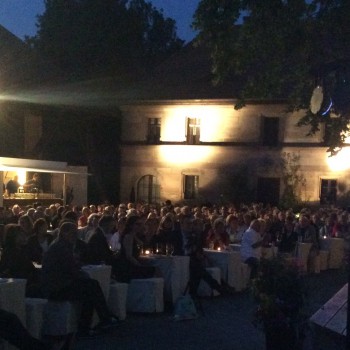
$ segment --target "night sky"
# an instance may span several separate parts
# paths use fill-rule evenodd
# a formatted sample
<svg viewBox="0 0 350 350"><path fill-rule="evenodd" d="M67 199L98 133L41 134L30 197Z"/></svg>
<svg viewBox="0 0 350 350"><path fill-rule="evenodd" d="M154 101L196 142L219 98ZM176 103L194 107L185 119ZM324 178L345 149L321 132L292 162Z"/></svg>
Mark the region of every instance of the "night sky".
<svg viewBox="0 0 350 350"><path fill-rule="evenodd" d="M19 37L23 39L25 35L33 36L36 32L36 16L44 11L44 0L0 0L0 24ZM154 6L159 9L163 9L164 15L166 17L170 17L176 20L178 36L182 39L189 41L194 37L194 33L190 26L194 12L198 4L199 0L151 0Z"/></svg>

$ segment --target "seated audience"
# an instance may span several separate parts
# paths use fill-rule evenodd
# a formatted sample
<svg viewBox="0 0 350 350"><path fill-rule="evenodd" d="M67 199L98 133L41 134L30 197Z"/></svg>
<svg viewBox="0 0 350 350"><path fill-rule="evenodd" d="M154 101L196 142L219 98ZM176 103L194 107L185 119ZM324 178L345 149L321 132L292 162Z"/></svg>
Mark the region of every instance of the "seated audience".
<svg viewBox="0 0 350 350"><path fill-rule="evenodd" d="M74 222L62 222L60 227L58 239L51 245L43 260L42 273L42 287L45 297L51 300L62 301L72 301L81 303L81 312L79 320L79 333L83 335L89 335L94 309L96 311L100 321L96 329L102 329L113 325L115 322L109 311L102 291L98 281L90 278L81 271L79 261L78 263L73 254L73 245L77 238L77 226Z"/></svg>
<svg viewBox="0 0 350 350"><path fill-rule="evenodd" d="M229 240L229 236L225 228L225 223L222 218L217 218L214 222L211 230L209 230L207 238L206 246L212 249L224 249L229 246L230 241Z"/></svg>
<svg viewBox="0 0 350 350"><path fill-rule="evenodd" d="M284 224L281 229L280 238L278 249L280 253L284 253L293 254L295 251L297 240L298 238L294 228L295 224L294 225L294 220L292 216L286 216Z"/></svg>
<svg viewBox="0 0 350 350"><path fill-rule="evenodd" d="M231 243L239 243L241 242L244 231L240 230L239 231L238 218L233 214L231 214L226 217L226 231L229 236L230 242Z"/></svg>
<svg viewBox="0 0 350 350"><path fill-rule="evenodd" d="M126 217L123 217L118 220L117 225L116 232L114 232L109 242L110 248L114 253L120 252L121 246L121 240L122 234L125 228L126 221Z"/></svg>
<svg viewBox="0 0 350 350"><path fill-rule="evenodd" d="M6 221L7 223L11 223L18 224L19 219L21 216L21 208L18 204L14 204L11 209L8 213L8 215Z"/></svg>
<svg viewBox="0 0 350 350"><path fill-rule="evenodd" d="M165 255L166 251L166 246L172 246L173 254L176 255L182 255L182 236L180 230L176 230L174 221L172 213L168 213L162 217L155 239L156 242L159 246L161 250Z"/></svg>
<svg viewBox="0 0 350 350"><path fill-rule="evenodd" d="M90 214L90 210L89 207L86 206L82 208L81 214L82 214L78 219L78 228L81 228L87 226L88 222L88 218Z"/></svg>
<svg viewBox="0 0 350 350"><path fill-rule="evenodd" d="M299 241L306 243L312 243L309 253L308 258L308 267L312 266L314 262L315 257L319 255L320 246L319 239L319 234L316 230L314 225L312 225L309 214L303 214L300 216L299 223L295 227L295 231Z"/></svg>
<svg viewBox="0 0 350 350"><path fill-rule="evenodd" d="M46 220L42 218L35 220L33 227L33 234L29 237L25 248L25 252L30 260L39 264L41 264L44 252L45 254L49 247L54 238L51 234L47 233L48 226Z"/></svg>
<svg viewBox="0 0 350 350"><path fill-rule="evenodd" d="M102 262L112 266L112 269L114 269L115 263L115 256L113 252L110 248L108 241L109 236L115 231L115 221L113 216L108 215L104 215L99 219L98 226L93 233L90 238L87 244L87 250L88 260L90 264L101 264Z"/></svg>
<svg viewBox="0 0 350 350"><path fill-rule="evenodd" d="M95 231L95 230L98 226L98 222L101 216L95 213L91 213L93 214L90 214L87 220L87 225L84 227L78 228L78 235L79 239L80 239L87 243L92 235Z"/></svg>
<svg viewBox="0 0 350 350"><path fill-rule="evenodd" d="M142 217L137 216L129 216L127 219L121 242L121 251L119 256L119 260L117 265L116 278L119 281L128 283L131 279L142 278L147 278L154 277L155 273L155 268L144 264L139 260L140 250L142 243L137 237L142 235L144 229Z"/></svg>
<svg viewBox="0 0 350 350"><path fill-rule="evenodd" d="M23 215L19 218L18 223L28 239L33 233L33 222L29 215Z"/></svg>
<svg viewBox="0 0 350 350"><path fill-rule="evenodd" d="M158 240L156 236L158 231L159 224L159 220L157 218L152 217L148 218L147 218L144 224L144 232L140 235L139 239L143 242L142 243L143 250L148 250L151 252L155 252L158 242Z"/></svg>
<svg viewBox="0 0 350 350"><path fill-rule="evenodd" d="M38 271L25 253L25 248L27 241L27 237L21 229L20 225L12 224L5 225L5 236L4 247L1 258L0 265L0 273L1 277L14 278L21 278L27 280L26 289L26 296L31 297L40 297L39 275Z"/></svg>

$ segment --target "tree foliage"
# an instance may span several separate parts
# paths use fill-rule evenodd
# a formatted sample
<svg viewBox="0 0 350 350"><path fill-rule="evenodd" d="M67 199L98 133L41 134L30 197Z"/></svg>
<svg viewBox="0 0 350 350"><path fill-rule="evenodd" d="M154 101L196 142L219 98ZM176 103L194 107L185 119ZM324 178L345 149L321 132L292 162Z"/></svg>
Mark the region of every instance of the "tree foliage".
<svg viewBox="0 0 350 350"><path fill-rule="evenodd" d="M300 153L294 153L283 152L281 159L281 168L283 187L283 192L281 197L280 204L285 208L294 208L301 204L301 191L305 188L306 184L306 179L304 175L301 171L300 158Z"/></svg>
<svg viewBox="0 0 350 350"><path fill-rule="evenodd" d="M78 78L109 74L118 74L135 70L140 71L140 68L148 69L181 47L184 42L177 37L175 21L169 18L164 18L163 14L149 3L143 0L45 0L45 12L38 17L37 25L38 29L37 35L29 40L33 47L57 69L58 73L73 78Z"/></svg>
<svg viewBox="0 0 350 350"><path fill-rule="evenodd" d="M330 153L334 154L343 145L348 128L350 113L350 29L349 24L350 2L346 0L215 0L201 0L197 9L193 25L199 32L198 41L209 46L213 63L213 71L217 84L233 76L243 82L236 108L244 106L244 100L250 98L273 99L287 99L291 108L308 110L305 117L300 120L300 124L309 125L311 135L319 130L320 123L326 122L329 129L327 141ZM317 85L322 86L324 94L323 105L317 113L312 113L309 109L311 96Z"/></svg>

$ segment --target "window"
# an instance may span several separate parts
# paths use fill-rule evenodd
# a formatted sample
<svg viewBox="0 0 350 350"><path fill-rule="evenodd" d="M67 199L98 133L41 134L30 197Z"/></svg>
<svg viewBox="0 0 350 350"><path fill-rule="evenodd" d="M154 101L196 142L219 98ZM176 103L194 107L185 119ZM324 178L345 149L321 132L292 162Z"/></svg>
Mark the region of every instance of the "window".
<svg viewBox="0 0 350 350"><path fill-rule="evenodd" d="M200 142L200 119L198 118L187 118L187 143L193 145L199 144Z"/></svg>
<svg viewBox="0 0 350 350"><path fill-rule="evenodd" d="M262 144L265 146L273 147L277 147L279 144L279 118L277 117L263 117L262 120Z"/></svg>
<svg viewBox="0 0 350 350"><path fill-rule="evenodd" d="M199 180L199 176L197 175L184 175L184 180L183 178L184 184L184 199L196 199L198 196Z"/></svg>
<svg viewBox="0 0 350 350"><path fill-rule="evenodd" d="M149 118L148 121L148 127L147 142L150 144L157 144L160 142L161 128L161 118Z"/></svg>
<svg viewBox="0 0 350 350"><path fill-rule="evenodd" d="M137 200L142 202L149 203L159 203L160 199L160 187L159 185L156 177L152 175L145 175L140 178L137 184Z"/></svg>
<svg viewBox="0 0 350 350"><path fill-rule="evenodd" d="M326 205L327 204L335 204L337 199L337 180L335 179L321 179L320 190L320 204Z"/></svg>

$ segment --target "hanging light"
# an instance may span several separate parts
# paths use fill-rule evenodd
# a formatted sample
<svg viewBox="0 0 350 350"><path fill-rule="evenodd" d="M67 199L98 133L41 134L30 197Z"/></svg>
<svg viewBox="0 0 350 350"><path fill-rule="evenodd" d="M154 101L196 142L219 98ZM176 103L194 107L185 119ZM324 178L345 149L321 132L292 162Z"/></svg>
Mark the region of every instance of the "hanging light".
<svg viewBox="0 0 350 350"><path fill-rule="evenodd" d="M310 103L310 109L313 114L317 114L320 110L322 105L323 99L323 90L322 86L317 86L313 91Z"/></svg>

